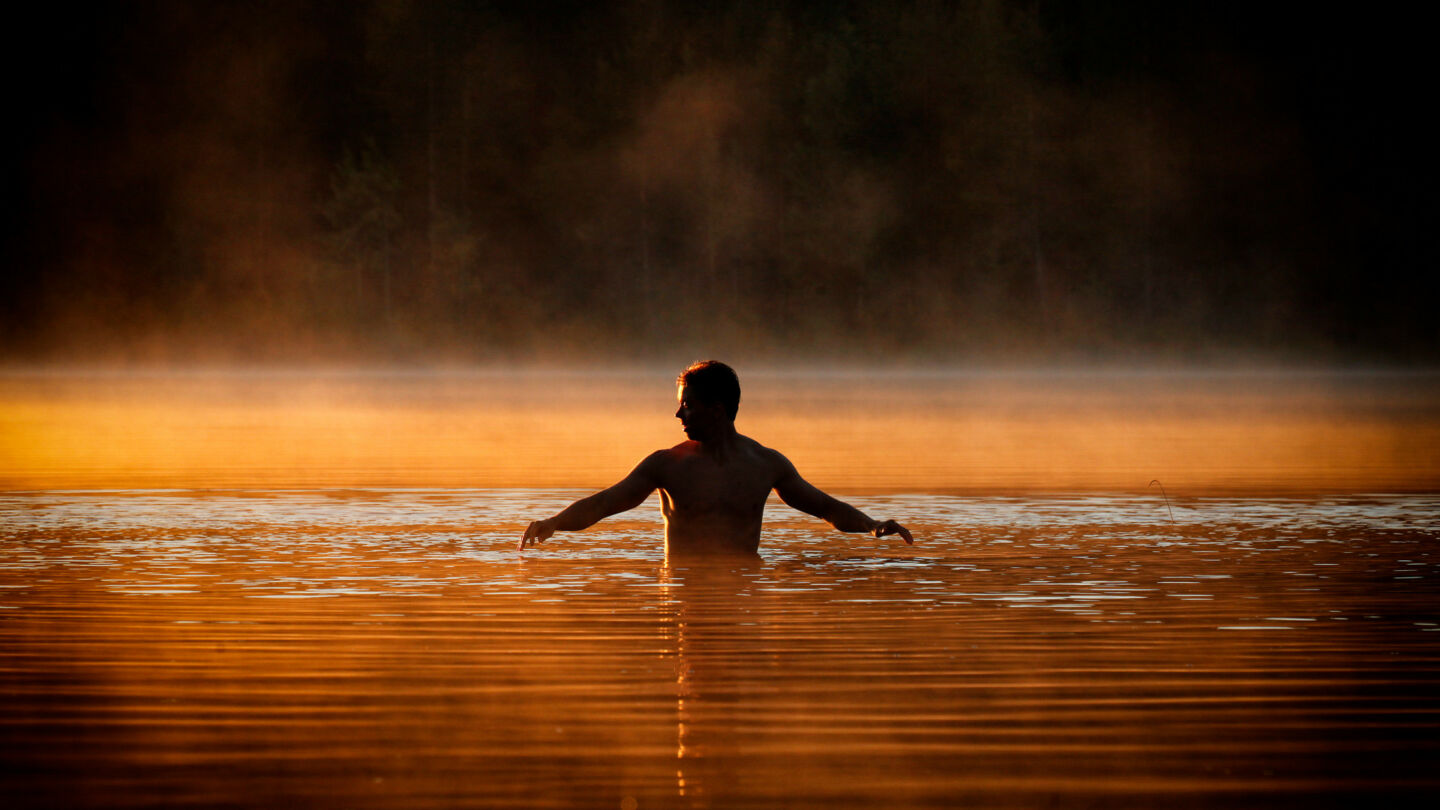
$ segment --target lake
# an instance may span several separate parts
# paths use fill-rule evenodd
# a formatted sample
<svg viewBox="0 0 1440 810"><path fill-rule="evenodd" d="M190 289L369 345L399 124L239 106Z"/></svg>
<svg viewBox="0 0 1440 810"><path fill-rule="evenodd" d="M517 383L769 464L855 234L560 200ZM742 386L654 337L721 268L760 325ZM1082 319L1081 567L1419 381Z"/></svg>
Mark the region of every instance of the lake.
<svg viewBox="0 0 1440 810"><path fill-rule="evenodd" d="M666 561L657 502L519 554L513 546L525 524L622 475L646 452L679 440L669 374L659 371L414 373L13 373L0 378L0 786L8 806L59 807L1155 807L1341 807L1372 800L1418 805L1440 799L1440 421L1436 379L1416 374L746 373L739 429L785 451L812 481L915 531L916 545L840 533L771 499L758 561Z"/></svg>

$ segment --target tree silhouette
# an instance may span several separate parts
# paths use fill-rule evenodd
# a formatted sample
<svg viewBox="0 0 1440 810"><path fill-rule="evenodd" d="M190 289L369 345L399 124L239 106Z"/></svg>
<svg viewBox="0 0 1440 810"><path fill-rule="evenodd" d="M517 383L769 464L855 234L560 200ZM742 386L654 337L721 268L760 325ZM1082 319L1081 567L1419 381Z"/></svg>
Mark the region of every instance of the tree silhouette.
<svg viewBox="0 0 1440 810"><path fill-rule="evenodd" d="M378 298L382 316L387 324L393 316L393 246L395 237L402 225L397 203L400 182L397 173L380 151L373 138L366 138L358 148L346 147L333 172L329 196L322 213L329 228L328 239L334 259L351 278L351 305L363 309L368 301Z"/></svg>

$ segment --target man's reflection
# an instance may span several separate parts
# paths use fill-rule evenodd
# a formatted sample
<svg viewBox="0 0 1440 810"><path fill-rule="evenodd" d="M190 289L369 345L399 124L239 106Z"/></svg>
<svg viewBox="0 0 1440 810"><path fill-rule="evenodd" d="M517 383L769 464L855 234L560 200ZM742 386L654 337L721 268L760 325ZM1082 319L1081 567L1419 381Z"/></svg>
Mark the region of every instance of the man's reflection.
<svg viewBox="0 0 1440 810"><path fill-rule="evenodd" d="M742 636L753 636L757 628L750 626L755 616L767 614L756 601L771 598L755 587L765 568L759 555L722 558L671 554L659 571L662 598L673 619L669 636L675 655L676 732L676 791L679 796L698 798L706 796L710 780L727 778L723 770L731 766L722 760L702 763L717 741L734 735L728 730L736 718L725 703L726 695L736 692L739 670L736 666ZM736 632L741 623L747 625L744 633ZM753 663L747 663L744 671L751 671Z"/></svg>

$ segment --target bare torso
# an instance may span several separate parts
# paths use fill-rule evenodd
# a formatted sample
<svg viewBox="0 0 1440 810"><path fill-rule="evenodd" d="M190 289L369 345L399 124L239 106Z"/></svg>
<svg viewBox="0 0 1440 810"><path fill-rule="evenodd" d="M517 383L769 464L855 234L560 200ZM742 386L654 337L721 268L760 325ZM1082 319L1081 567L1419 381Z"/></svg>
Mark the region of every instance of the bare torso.
<svg viewBox="0 0 1440 810"><path fill-rule="evenodd" d="M907 529L892 520L876 521L857 509L830 496L806 482L784 456L734 431L733 408L728 412L707 402L697 406L686 399L681 388L679 416L691 440L651 454L617 484L575 502L553 517L531 522L520 540L520 549L544 541L557 531L581 531L605 517L637 507L658 488L666 524L666 551L669 555L757 554L765 505L772 488L792 508L823 519L841 531L901 535L907 543L913 541Z"/></svg>
<svg viewBox="0 0 1440 810"><path fill-rule="evenodd" d="M706 452L698 441L688 441L654 454L646 462L661 493L662 510L665 517L667 553L728 551L754 554L759 547L764 506L771 490L779 480L786 466L781 455L746 437L738 436L722 453Z"/></svg>

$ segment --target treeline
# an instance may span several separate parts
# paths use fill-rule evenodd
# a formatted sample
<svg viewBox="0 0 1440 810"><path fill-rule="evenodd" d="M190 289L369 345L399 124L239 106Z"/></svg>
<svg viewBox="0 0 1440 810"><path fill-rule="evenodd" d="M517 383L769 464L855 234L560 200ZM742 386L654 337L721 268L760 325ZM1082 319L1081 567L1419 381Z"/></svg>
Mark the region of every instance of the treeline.
<svg viewBox="0 0 1440 810"><path fill-rule="evenodd" d="M1072 5L1029 2L633 3L314 3L195 6L184 2L140 5L122 14L87 83L94 109L63 114L65 138L34 149L38 227L8 284L34 306L15 312L9 342L16 350L255 358L444 357L479 359L553 353L714 349L944 358L1117 356L1238 350L1295 351L1330 345L1336 313L1315 319L1330 252L1305 130L1267 65L1210 39L1224 20L1119 3L1078 14Z"/></svg>

